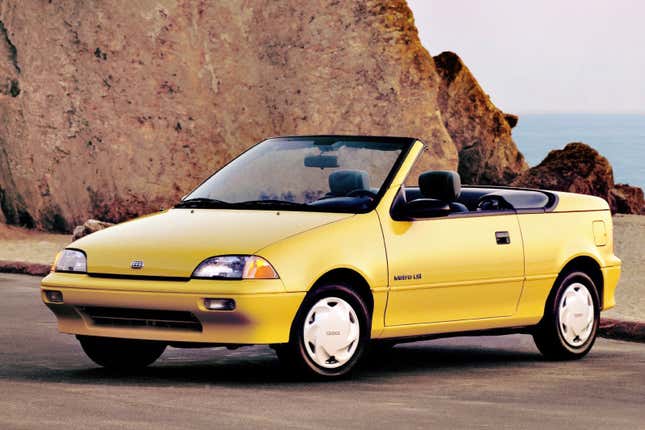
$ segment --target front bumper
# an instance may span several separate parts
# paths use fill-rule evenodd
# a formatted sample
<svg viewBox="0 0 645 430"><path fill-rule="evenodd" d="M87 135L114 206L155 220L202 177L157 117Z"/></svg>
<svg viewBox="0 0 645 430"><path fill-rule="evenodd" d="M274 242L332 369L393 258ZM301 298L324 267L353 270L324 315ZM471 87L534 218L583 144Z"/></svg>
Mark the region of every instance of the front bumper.
<svg viewBox="0 0 645 430"><path fill-rule="evenodd" d="M291 324L306 292L287 293L280 280L250 280L236 281L206 280L174 281L100 278L77 274L53 273L42 280L41 296L44 302L57 317L59 331L69 334L181 342L232 344L268 344L288 342ZM171 315L192 315L199 323L187 328L187 324L173 326L166 322L151 321L148 315L164 313ZM235 300L236 308L232 311L212 311L205 308L203 302L205 298L223 298ZM109 320L118 324L99 322L88 309L119 310L119 317ZM63 292L63 303L53 303L45 297L45 290L55 290ZM135 313L137 325L123 318L124 312L130 318Z"/></svg>

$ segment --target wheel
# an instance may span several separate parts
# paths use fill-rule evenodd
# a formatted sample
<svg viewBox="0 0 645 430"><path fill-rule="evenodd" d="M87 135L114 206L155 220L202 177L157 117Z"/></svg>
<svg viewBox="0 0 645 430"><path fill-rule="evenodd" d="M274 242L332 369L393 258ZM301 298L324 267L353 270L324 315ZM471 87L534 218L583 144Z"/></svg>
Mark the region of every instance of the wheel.
<svg viewBox="0 0 645 430"><path fill-rule="evenodd" d="M145 367L156 361L162 355L167 345L161 342L140 340L111 338L103 337L77 336L78 339L84 351L89 358L97 364L106 368L122 370L131 370Z"/></svg>
<svg viewBox="0 0 645 430"><path fill-rule="evenodd" d="M330 379L348 375L360 360L369 342L371 326L369 315L366 305L359 295L346 285L335 284L322 286L304 300L293 322L289 343L276 346L277 355L285 366L307 376Z"/></svg>
<svg viewBox="0 0 645 430"><path fill-rule="evenodd" d="M587 354L593 345L596 337L599 323L600 311L597 289L592 279L584 273L576 271L568 274L558 281L556 288L549 298L542 321L537 327L533 335L534 340L541 353L548 359L561 360L579 359Z"/></svg>

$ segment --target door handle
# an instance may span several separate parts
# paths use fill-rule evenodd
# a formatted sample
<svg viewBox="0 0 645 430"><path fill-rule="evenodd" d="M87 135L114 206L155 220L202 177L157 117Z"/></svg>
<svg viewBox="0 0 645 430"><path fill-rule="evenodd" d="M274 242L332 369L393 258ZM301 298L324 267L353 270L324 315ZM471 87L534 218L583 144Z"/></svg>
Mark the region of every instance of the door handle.
<svg viewBox="0 0 645 430"><path fill-rule="evenodd" d="M510 236L508 232L509 231L498 231L496 232L495 233L496 243L499 245L506 245L511 243Z"/></svg>

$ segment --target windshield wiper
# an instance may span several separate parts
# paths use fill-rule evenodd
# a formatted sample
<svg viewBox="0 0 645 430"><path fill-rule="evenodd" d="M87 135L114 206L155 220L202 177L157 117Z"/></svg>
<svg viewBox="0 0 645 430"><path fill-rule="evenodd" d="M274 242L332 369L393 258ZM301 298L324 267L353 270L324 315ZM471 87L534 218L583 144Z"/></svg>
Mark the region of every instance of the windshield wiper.
<svg viewBox="0 0 645 430"><path fill-rule="evenodd" d="M307 204L275 199L257 200L253 200L238 202L229 202L208 198L198 198L193 198L179 202L174 208L195 208L204 207L208 208L213 207L243 207L252 206L261 207L265 206L276 207L294 207L309 208Z"/></svg>
<svg viewBox="0 0 645 430"><path fill-rule="evenodd" d="M231 205L231 203L215 199L207 198L203 198L193 198L181 201L174 208L197 207L212 207L227 206Z"/></svg>
<svg viewBox="0 0 645 430"><path fill-rule="evenodd" d="M290 202L292 201L273 199L265 199L263 200L252 200L233 203L237 206L262 206L285 207L296 207L309 208L310 206L304 203Z"/></svg>

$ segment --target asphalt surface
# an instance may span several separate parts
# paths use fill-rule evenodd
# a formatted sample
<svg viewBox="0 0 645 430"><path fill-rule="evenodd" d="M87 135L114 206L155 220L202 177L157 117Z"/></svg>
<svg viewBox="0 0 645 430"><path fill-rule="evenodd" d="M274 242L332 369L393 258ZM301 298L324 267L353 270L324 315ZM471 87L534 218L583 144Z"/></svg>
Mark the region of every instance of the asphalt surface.
<svg viewBox="0 0 645 430"><path fill-rule="evenodd" d="M288 369L282 369L272 351L265 347L251 347L230 351L223 349L180 350L170 348L154 366L136 374L113 374L98 368L84 356L75 338L57 333L54 317L39 300L36 277L0 274L0 340L0 429L27 428L135 428L139 429L186 428L393 428L596 429L645 429L645 344L599 339L587 358L574 362L548 362L541 359L530 337L519 335L492 337L444 339L396 346L389 354L371 359L351 380L327 383L298 382L290 379Z"/></svg>

